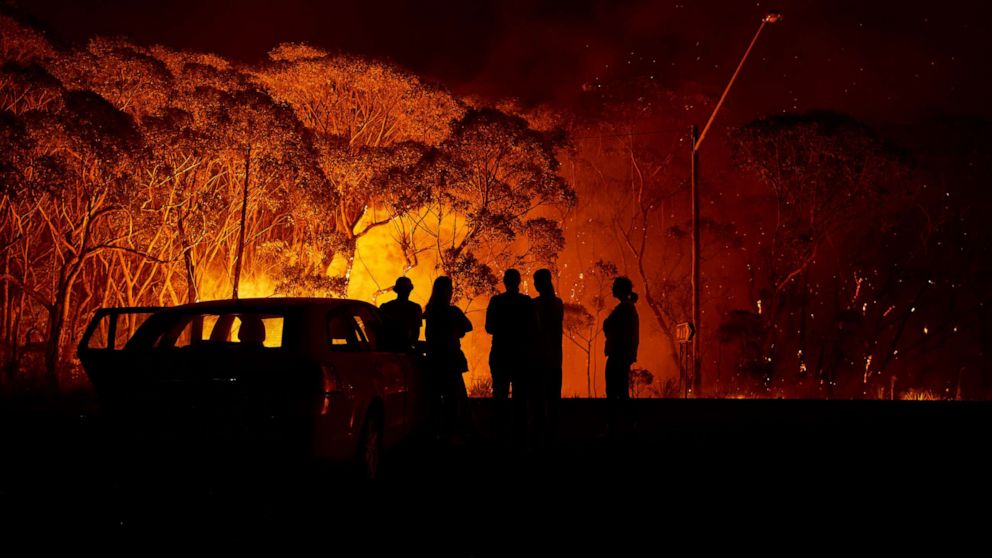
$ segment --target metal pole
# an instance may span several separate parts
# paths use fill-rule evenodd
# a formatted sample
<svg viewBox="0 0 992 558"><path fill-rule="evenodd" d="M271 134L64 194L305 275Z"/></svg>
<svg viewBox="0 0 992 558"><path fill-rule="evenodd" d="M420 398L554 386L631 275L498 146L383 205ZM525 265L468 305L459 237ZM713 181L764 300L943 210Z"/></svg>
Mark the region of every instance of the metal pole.
<svg viewBox="0 0 992 558"><path fill-rule="evenodd" d="M703 140L711 127L731 88L738 76L766 24L777 22L782 18L779 12L770 12L763 19L710 116L698 137L694 124L690 129L691 167L692 226L691 282L692 294L692 319L696 330L692 343L691 381L696 396L700 395L702 385L701 362L701 319L700 270L701 245L700 232L700 207L698 187L698 175L699 171L698 150Z"/></svg>
<svg viewBox="0 0 992 558"><path fill-rule="evenodd" d="M737 78L744 64L752 50L758 38L769 19L766 17L761 23L757 31L744 54L722 94L702 131L693 144L693 150L696 151L708 132L718 112L722 106L733 84Z"/></svg>
<svg viewBox="0 0 992 558"><path fill-rule="evenodd" d="M695 147L698 143L696 126L692 124L690 128L691 160L691 202L692 222L691 279L692 301L692 317L695 334L692 340L691 359L688 375L697 396L701 383L701 376L700 341L701 337L700 308L701 301L700 294L700 199L698 187L698 151ZM686 381L686 392L688 392L689 381Z"/></svg>

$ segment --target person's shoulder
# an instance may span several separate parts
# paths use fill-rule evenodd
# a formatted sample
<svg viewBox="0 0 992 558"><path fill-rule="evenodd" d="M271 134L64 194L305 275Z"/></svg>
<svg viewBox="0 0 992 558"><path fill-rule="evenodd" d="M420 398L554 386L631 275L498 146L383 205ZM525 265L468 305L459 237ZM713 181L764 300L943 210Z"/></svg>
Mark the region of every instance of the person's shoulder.
<svg viewBox="0 0 992 558"><path fill-rule="evenodd" d="M396 304L397 300L390 300L380 304L379 308L383 310L391 308L395 306L396 306Z"/></svg>

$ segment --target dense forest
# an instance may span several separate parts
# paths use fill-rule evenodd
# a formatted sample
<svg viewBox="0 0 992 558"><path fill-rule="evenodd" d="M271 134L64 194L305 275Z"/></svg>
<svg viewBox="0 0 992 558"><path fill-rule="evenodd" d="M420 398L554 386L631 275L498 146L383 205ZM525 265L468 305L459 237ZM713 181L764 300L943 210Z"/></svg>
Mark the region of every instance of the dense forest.
<svg viewBox="0 0 992 558"><path fill-rule="evenodd" d="M603 396L602 320L613 305L608 286L616 275L628 275L639 292L642 348L632 388L640 398L678 395L677 325L689 318L689 124L703 121L714 101L703 93L643 79L620 79L587 87L580 102L567 106L522 106L512 100L465 98L388 63L320 50L304 44L278 44L260 64L244 65L216 56L98 36L82 46L56 46L41 31L0 14L0 385L5 389L67 389L85 383L73 350L95 309L111 306L169 305L239 296L347 296L382 303L397 275L409 275L416 285L412 299L425 303L434 276L451 275L459 302L477 322L504 269L552 269L566 307L565 396ZM695 395L731 397L989 398L992 378L984 350L990 346L989 179L992 175L990 122L950 115L881 130L834 111L768 115L714 135L703 157L702 382ZM474 394L485 394L487 337L479 327L466 339ZM237 254L244 221L244 255Z"/></svg>

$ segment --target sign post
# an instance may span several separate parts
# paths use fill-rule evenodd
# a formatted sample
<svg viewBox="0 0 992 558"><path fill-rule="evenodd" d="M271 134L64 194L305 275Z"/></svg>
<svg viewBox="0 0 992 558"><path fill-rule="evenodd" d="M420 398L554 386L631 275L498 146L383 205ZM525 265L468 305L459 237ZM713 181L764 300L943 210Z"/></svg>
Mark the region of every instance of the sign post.
<svg viewBox="0 0 992 558"><path fill-rule="evenodd" d="M693 352L689 346L693 342L693 338L695 334L695 328L692 322L677 323L675 333L679 348L679 390L682 394L683 398L687 398L690 387L694 378L694 363Z"/></svg>

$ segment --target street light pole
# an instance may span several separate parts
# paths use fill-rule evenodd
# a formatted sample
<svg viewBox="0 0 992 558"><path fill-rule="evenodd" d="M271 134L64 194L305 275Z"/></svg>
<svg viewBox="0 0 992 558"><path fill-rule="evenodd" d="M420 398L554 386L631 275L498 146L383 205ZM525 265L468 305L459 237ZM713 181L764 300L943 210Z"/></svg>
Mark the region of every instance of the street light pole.
<svg viewBox="0 0 992 558"><path fill-rule="evenodd" d="M701 245L700 224L700 199L698 187L699 166L698 153L699 147L709 131L731 88L738 76L761 33L767 24L779 22L782 18L779 12L771 11L763 18L761 23L705 125L697 138L697 130L694 124L690 128L691 166L691 180L692 241L691 264L692 317L695 330L691 356L692 384L695 394L699 395L702 384L701 363L701 315L700 266Z"/></svg>
<svg viewBox="0 0 992 558"><path fill-rule="evenodd" d="M691 378L686 381L684 396L687 397L690 383L694 392L698 395L701 385L701 372L699 344L701 319L700 306L700 215L698 181L698 174L697 129L695 125L690 125L691 163L691 212L692 226L691 239L692 243L691 252L691 273L692 315L691 319L696 331L692 341L690 366Z"/></svg>

